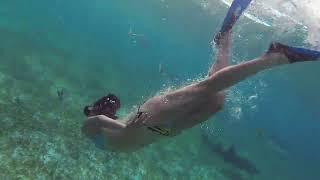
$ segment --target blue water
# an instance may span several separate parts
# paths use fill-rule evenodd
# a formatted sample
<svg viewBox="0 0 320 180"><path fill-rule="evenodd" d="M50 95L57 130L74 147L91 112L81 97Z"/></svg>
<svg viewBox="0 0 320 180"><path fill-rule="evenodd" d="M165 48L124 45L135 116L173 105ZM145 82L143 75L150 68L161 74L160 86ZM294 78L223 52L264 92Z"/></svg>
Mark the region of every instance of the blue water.
<svg viewBox="0 0 320 180"><path fill-rule="evenodd" d="M114 153L98 149L81 134L80 128L85 119L82 113L82 107L109 92L117 94L122 102L121 117L132 110L134 105L142 103L145 99L170 87L179 87L194 80L205 77L216 49L211 49L210 42L213 36L219 29L227 9L222 3L216 2L216 8L212 14L202 9L196 1L185 0L171 1L112 1L92 0L64 1L60 0L52 1L29 0L24 2L16 0L1 0L0 6L0 84L2 88L0 92L0 179L180 179L319 179L320 155L320 114L318 110L320 106L320 87L318 83L320 63L310 63L278 67L261 73L238 84L228 91L226 106L224 110L206 122L170 140L156 143L132 154ZM293 32L282 34L277 26L268 28L243 17L234 28L232 64L237 64L254 58L264 53L272 39L297 46L309 46L305 41L306 33L298 28ZM201 134L206 134L211 142L220 142L226 147L234 145L238 154L250 160L261 173L252 175L223 160L218 154L210 150L210 143L203 141ZM55 94L57 88L64 88L66 92L64 100L60 102ZM162 64L164 70L170 77L161 76L158 64ZM130 30L143 36L132 37L128 34Z"/></svg>

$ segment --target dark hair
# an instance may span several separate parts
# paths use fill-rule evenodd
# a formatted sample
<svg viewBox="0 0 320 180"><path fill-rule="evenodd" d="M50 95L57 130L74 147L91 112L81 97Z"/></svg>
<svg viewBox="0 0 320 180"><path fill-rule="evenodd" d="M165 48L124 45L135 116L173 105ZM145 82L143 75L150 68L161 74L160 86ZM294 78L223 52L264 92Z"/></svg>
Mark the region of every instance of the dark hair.
<svg viewBox="0 0 320 180"><path fill-rule="evenodd" d="M83 111L86 116L105 115L110 118L115 119L117 119L117 116L115 115L117 111L121 106L120 99L116 96L113 94L108 94L108 95L101 98L94 103L93 106L85 106L84 110Z"/></svg>

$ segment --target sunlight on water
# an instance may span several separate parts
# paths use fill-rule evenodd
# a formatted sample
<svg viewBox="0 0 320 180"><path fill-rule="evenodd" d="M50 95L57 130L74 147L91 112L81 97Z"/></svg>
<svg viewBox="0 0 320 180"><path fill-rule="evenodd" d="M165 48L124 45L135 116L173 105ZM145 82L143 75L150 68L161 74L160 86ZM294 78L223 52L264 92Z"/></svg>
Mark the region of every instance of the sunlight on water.
<svg viewBox="0 0 320 180"><path fill-rule="evenodd" d="M257 17L257 19L252 19L252 20L264 25L269 26L270 24L274 27L286 32L290 32L294 31L299 24L307 32L308 36L306 40L314 46L320 48L320 43L319 41L320 37L319 33L320 29L320 1L316 0L274 0L267 1L255 0L251 5L251 6L247 11L253 15L253 17ZM232 1L230 0L193 0L201 5L204 9L214 13L216 4L218 2L223 2L229 6ZM250 15L249 18L253 18Z"/></svg>

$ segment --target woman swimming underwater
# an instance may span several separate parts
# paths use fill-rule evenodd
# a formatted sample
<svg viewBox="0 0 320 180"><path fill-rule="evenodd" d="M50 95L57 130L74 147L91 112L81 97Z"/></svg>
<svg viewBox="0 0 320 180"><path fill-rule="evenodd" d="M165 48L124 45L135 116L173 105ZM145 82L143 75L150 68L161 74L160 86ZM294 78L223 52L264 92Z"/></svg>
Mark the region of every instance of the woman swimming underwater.
<svg viewBox="0 0 320 180"><path fill-rule="evenodd" d="M163 138L173 137L179 134L184 130L191 128L205 121L223 108L225 90L230 87L261 71L282 65L287 65L293 63L318 60L320 57L320 52L301 48L291 47L277 42L271 43L268 51L256 59L236 65L229 65L229 55L231 44L231 34L232 28L242 13L250 4L251 0L234 0L226 16L221 29L214 39L218 50L216 62L212 66L209 71L207 78L201 81L168 93L150 98L138 109L138 112L128 115L128 117L122 121L116 120L115 112L120 108L120 100L113 95L105 96L102 101L98 101L93 107L89 106L85 108L85 113L88 117L82 128L83 133L92 140L100 148L115 151L133 151L152 143Z"/></svg>

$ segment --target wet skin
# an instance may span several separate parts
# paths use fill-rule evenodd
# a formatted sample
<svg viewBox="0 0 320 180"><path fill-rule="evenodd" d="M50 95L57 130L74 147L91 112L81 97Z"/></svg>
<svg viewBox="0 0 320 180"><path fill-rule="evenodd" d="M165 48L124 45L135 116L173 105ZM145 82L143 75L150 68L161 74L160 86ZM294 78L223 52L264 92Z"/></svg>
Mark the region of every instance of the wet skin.
<svg viewBox="0 0 320 180"><path fill-rule="evenodd" d="M142 147L159 139L168 137L152 131L147 128L156 126L170 128L170 137L180 134L182 130L190 128L206 120L222 108L224 98L221 93L214 93L210 92L210 88L207 88L205 84L200 82L200 83L193 84L169 93L151 98L144 103L139 109L138 113L133 113L127 117L124 121L114 120L102 115L91 117L85 123L83 127L83 131L87 136L92 137L98 134L103 134L108 142L108 148L117 151L131 151Z"/></svg>

